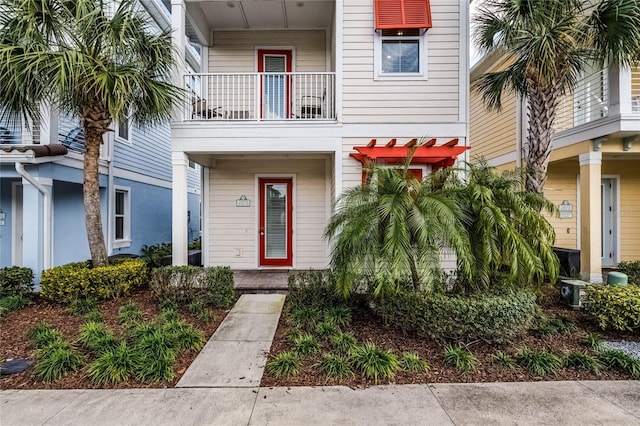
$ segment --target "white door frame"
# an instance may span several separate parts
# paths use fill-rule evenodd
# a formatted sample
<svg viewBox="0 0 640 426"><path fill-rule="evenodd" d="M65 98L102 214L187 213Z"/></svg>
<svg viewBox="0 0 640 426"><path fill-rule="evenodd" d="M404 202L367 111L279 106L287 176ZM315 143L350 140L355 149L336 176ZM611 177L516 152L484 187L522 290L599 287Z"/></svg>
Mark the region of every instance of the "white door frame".
<svg viewBox="0 0 640 426"><path fill-rule="evenodd" d="M610 235L611 240L610 244L612 253L612 257L610 259L604 252L602 259L602 266L615 266L619 263L620 249L620 175L601 175L601 185L607 181L611 183L612 201L612 212L611 216L612 222L612 232ZM601 200L601 213L604 217L604 200ZM608 236L605 233L603 228L602 237L603 243ZM604 229L604 223L602 225Z"/></svg>
<svg viewBox="0 0 640 426"><path fill-rule="evenodd" d="M12 196L11 213L12 229L11 233L12 237L12 242L11 261L13 266L23 266L23 189L22 182L18 181L14 181L12 184Z"/></svg>

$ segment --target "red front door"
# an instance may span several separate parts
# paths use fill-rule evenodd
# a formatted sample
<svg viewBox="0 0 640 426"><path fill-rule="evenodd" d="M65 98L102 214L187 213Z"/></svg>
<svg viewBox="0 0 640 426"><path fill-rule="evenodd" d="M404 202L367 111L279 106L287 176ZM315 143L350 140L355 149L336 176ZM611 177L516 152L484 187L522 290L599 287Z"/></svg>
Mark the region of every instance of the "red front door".
<svg viewBox="0 0 640 426"><path fill-rule="evenodd" d="M292 50L258 50L258 71L261 79L260 83L261 91L261 118L274 120L291 118L291 75L289 74L292 70Z"/></svg>
<svg viewBox="0 0 640 426"><path fill-rule="evenodd" d="M292 196L292 178L259 178L260 192L259 242L260 266L292 266L293 253L292 244L293 239L292 218L293 213Z"/></svg>

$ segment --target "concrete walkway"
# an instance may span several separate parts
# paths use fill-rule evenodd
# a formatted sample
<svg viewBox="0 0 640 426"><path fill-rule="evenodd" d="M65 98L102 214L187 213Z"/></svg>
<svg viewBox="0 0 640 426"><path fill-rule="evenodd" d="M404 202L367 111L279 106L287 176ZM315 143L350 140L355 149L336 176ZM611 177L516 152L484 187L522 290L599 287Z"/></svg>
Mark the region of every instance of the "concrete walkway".
<svg viewBox="0 0 640 426"><path fill-rule="evenodd" d="M352 389L340 386L328 387L295 387L263 388L259 386L266 359L284 301L284 296L263 294L242 296L175 388L162 389L90 390L8 390L0 392L0 425L257 425L514 425L640 425L640 381L615 381L401 385L376 386L365 389Z"/></svg>

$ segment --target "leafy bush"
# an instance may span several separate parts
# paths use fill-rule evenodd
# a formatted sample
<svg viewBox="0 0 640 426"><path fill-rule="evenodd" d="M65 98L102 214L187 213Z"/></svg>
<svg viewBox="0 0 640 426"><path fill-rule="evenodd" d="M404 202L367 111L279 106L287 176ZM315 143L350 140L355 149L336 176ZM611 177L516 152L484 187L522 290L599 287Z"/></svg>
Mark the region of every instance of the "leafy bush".
<svg viewBox="0 0 640 426"><path fill-rule="evenodd" d="M603 340L598 333L589 333L582 338L582 343L590 349L594 351L601 351L603 348Z"/></svg>
<svg viewBox="0 0 640 426"><path fill-rule="evenodd" d="M153 357L148 355L144 355L137 359L136 358L135 370L138 378L143 381L149 381L156 382L172 380L175 375L173 370L174 358L171 354L167 354L160 357Z"/></svg>
<svg viewBox="0 0 640 426"><path fill-rule="evenodd" d="M531 350L525 347L519 351L517 356L519 364L527 370L531 375L542 376L551 373L555 373L556 370L562 366L562 359L556 355L546 350Z"/></svg>
<svg viewBox="0 0 640 426"><path fill-rule="evenodd" d="M149 268L156 268L162 266L162 259L167 256L172 256L172 247L171 243L161 243L148 246L149 245L143 245L141 249L141 259L147 264Z"/></svg>
<svg viewBox="0 0 640 426"><path fill-rule="evenodd" d="M396 356L392 352L380 348L370 341L363 345L355 347L350 353L353 364L367 379L373 379L376 384L379 378L388 379L393 379L397 371L401 366Z"/></svg>
<svg viewBox="0 0 640 426"><path fill-rule="evenodd" d="M463 374L473 373L476 370L477 360L473 354L468 350L460 345L446 345L444 352L444 359L445 363L455 368Z"/></svg>
<svg viewBox="0 0 640 426"><path fill-rule="evenodd" d="M418 354L414 352L404 352L400 360L400 368L405 371L414 372L428 372L430 368L429 364L427 362L420 358Z"/></svg>
<svg viewBox="0 0 640 426"><path fill-rule="evenodd" d="M13 266L9 267L0 268L0 298L18 294L28 294L32 292L34 286L33 282L34 276L33 272L30 268Z"/></svg>
<svg viewBox="0 0 640 426"><path fill-rule="evenodd" d="M335 378L339 379L344 378L348 376L352 376L353 374L352 370L347 360L343 357L330 354L325 354L317 365L318 371L322 374L329 378Z"/></svg>
<svg viewBox="0 0 640 426"><path fill-rule="evenodd" d="M287 301L292 310L300 307L309 306L314 306L321 309L329 308L340 305L344 303L335 293L335 279L330 271L324 271L310 270L291 273L288 278L288 288Z"/></svg>
<svg viewBox="0 0 640 426"><path fill-rule="evenodd" d="M143 334L137 341L134 348L137 355L146 358L160 358L169 357L174 359L177 354L177 343L171 333L161 329L156 329L151 331L147 334Z"/></svg>
<svg viewBox="0 0 640 426"><path fill-rule="evenodd" d="M640 286L640 260L635 261L623 261L618 264L618 268L619 272L625 273L628 277L628 282L636 285Z"/></svg>
<svg viewBox="0 0 640 426"><path fill-rule="evenodd" d="M138 341L144 337L160 331L160 326L154 323L141 323L135 325L127 330L126 329L127 335L133 342Z"/></svg>
<svg viewBox="0 0 640 426"><path fill-rule="evenodd" d="M120 345L121 341L113 335L111 331L107 329L105 325L101 323L89 321L80 327L80 341L83 346L99 354L104 353L113 349Z"/></svg>
<svg viewBox="0 0 640 426"><path fill-rule="evenodd" d="M124 342L120 342L117 346L106 351L95 361L89 367L87 373L94 383L98 385L113 384L128 380L133 373L136 363L135 356L126 345Z"/></svg>
<svg viewBox="0 0 640 426"><path fill-rule="evenodd" d="M591 315L601 329L626 330L632 331L640 328L640 286L631 285L624 287L610 286L590 285L586 287L586 292L584 298L584 310Z"/></svg>
<svg viewBox="0 0 640 426"><path fill-rule="evenodd" d="M499 365L505 368L509 369L513 369L515 366L515 360L508 354L502 351L498 351L492 355L491 360L491 364Z"/></svg>
<svg viewBox="0 0 640 426"><path fill-rule="evenodd" d="M357 346L357 341L355 337L349 333L343 332L336 335L331 338L331 342L334 348L338 351L344 354L348 353Z"/></svg>
<svg viewBox="0 0 640 426"><path fill-rule="evenodd" d="M450 296L442 294L402 291L392 297L380 299L376 309L386 323L394 326L404 331L439 340L483 340L493 342L505 341L526 330L536 314L536 303L534 294L523 292L515 292L502 295L487 295L475 294L471 296Z"/></svg>
<svg viewBox="0 0 640 426"><path fill-rule="evenodd" d="M553 335L562 334L576 329L575 323L571 319L561 316L557 317L543 320L535 329L536 333L542 336L549 336Z"/></svg>
<svg viewBox="0 0 640 426"><path fill-rule="evenodd" d="M20 293L7 296L0 298L0 317L5 313L16 310L19 310L29 305L31 302L30 298L26 294Z"/></svg>
<svg viewBox="0 0 640 426"><path fill-rule="evenodd" d="M267 365L267 370L277 378L287 378L298 374L300 369L300 361L296 355L288 351L284 351L276 355Z"/></svg>
<svg viewBox="0 0 640 426"><path fill-rule="evenodd" d="M178 321L171 321L164 325L163 330L168 333L173 342L173 346L178 350L198 351L202 348L205 342L202 332L194 328L189 324Z"/></svg>
<svg viewBox="0 0 640 426"><path fill-rule="evenodd" d="M305 356L312 355L320 351L320 345L313 335L305 334L293 340L293 351L299 356Z"/></svg>
<svg viewBox="0 0 640 426"><path fill-rule="evenodd" d="M603 367L603 365L600 360L596 357L587 353L577 351L566 353L563 357L563 361L564 365L578 369L585 370L598 374Z"/></svg>
<svg viewBox="0 0 640 426"><path fill-rule="evenodd" d="M147 280L147 269L145 263L138 259L125 259L115 264L100 267L90 268L87 262L72 263L52 268L43 272L40 283L42 296L47 299L63 303L69 303L80 298L90 298L101 300L124 296L143 285Z"/></svg>
<svg viewBox="0 0 640 426"><path fill-rule="evenodd" d="M601 362L608 368L626 372L636 379L640 378L640 359L634 358L623 352L618 350L607 350L600 353L598 357Z"/></svg>
<svg viewBox="0 0 640 426"><path fill-rule="evenodd" d="M36 355L36 361L34 370L36 375L44 381L50 381L57 380L65 376L71 372L76 371L80 368L83 362L83 358L74 350L72 346L65 342L61 341L57 341L37 350Z"/></svg>
<svg viewBox="0 0 640 426"><path fill-rule="evenodd" d="M208 267L204 268L192 266L166 266L153 271L150 284L152 292L157 300L173 299L179 302L190 303L194 301L200 301L205 304L210 304L216 307L227 308L233 303L235 296L233 273L229 267Z"/></svg>
<svg viewBox="0 0 640 426"><path fill-rule="evenodd" d="M37 349L41 349L52 344L57 343L62 343L64 340L64 336L61 331L43 322L39 322L29 330L27 334L29 338Z"/></svg>

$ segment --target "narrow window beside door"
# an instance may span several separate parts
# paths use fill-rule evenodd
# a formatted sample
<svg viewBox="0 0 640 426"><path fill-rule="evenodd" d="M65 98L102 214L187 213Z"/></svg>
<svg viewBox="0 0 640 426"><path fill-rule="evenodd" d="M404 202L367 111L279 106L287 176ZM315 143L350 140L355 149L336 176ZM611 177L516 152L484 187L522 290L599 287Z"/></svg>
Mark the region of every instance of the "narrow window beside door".
<svg viewBox="0 0 640 426"><path fill-rule="evenodd" d="M130 228L131 224L130 215L130 193L128 189L122 188L115 189L114 229L114 239L113 248L129 247L131 243Z"/></svg>

